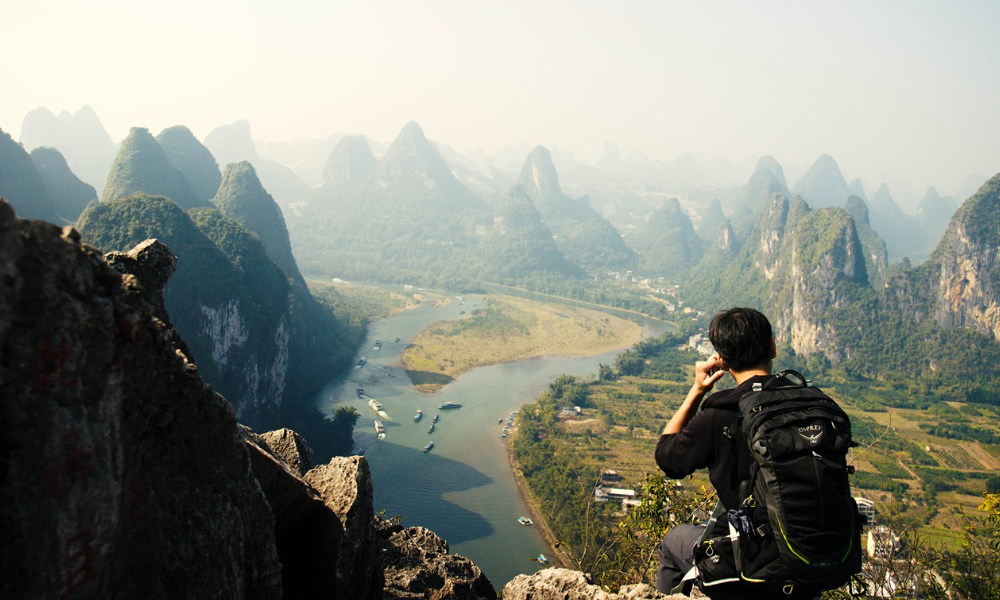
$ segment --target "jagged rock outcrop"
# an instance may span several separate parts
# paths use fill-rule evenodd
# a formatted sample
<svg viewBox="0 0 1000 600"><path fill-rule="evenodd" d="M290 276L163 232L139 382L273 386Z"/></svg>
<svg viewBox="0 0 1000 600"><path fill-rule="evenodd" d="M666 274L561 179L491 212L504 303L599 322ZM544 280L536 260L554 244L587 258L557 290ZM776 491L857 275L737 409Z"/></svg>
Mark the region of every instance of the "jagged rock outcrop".
<svg viewBox="0 0 1000 600"><path fill-rule="evenodd" d="M346 533L340 545L338 559L335 565L338 581L345 589L380 589L382 574L378 571L379 555L374 526L373 491L370 472L366 460L362 457L335 457L330 463L312 468L303 478L322 498L326 506L336 514Z"/></svg>
<svg viewBox="0 0 1000 600"><path fill-rule="evenodd" d="M176 270L177 258L167 246L155 239L147 239L126 252L113 251L104 255L104 260L117 271L123 275L133 275L142 286L143 299L153 308L155 317L168 326L165 335L188 357L192 356L186 344L174 328L169 316L163 296L163 289Z"/></svg>
<svg viewBox="0 0 1000 600"><path fill-rule="evenodd" d="M160 318L162 286L174 268L174 255L154 239L129 252L109 257L139 275L123 274L110 265L72 229L17 219L8 204L0 201L0 390L0 523L0 598L187 598L280 599L416 597L443 600L495 599L491 583L465 558L447 555L447 544L429 532L375 521L371 476L364 457L340 457L310 469L312 452L301 437L288 429L259 435L237 423L232 406L203 382L184 349L174 343L176 332Z"/></svg>
<svg viewBox="0 0 1000 600"><path fill-rule="evenodd" d="M43 183L49 198L58 217L67 222L74 222L90 202L97 200L97 192L93 187L80 180L70 169L64 157L58 150L48 147L38 147L31 151L30 156L32 162Z"/></svg>
<svg viewBox="0 0 1000 600"><path fill-rule="evenodd" d="M661 594L653 587L647 584L623 586L618 593L607 593L601 587L591 584L583 572L559 568L544 569L533 575L520 575L504 586L502 593L503 600L681 600L688 600L688 596L682 594L668 595ZM692 597L704 597L695 590Z"/></svg>
<svg viewBox="0 0 1000 600"><path fill-rule="evenodd" d="M386 600L492 600L497 597L492 585L479 568L467 558L457 555L450 555L448 543L427 529L420 527L405 528L390 521L378 519L377 530L380 542L382 564L384 568Z"/></svg>
<svg viewBox="0 0 1000 600"><path fill-rule="evenodd" d="M313 459L313 452L304 438L293 430L285 428L264 433L259 436L261 442L271 454L281 459L302 477L314 466Z"/></svg>
<svg viewBox="0 0 1000 600"><path fill-rule="evenodd" d="M102 202L109 202L135 194L141 193L166 196L185 209L206 205L206 202L198 199L184 175L170 162L165 151L146 128L133 127L122 144L109 171L102 195Z"/></svg>
<svg viewBox="0 0 1000 600"><path fill-rule="evenodd" d="M8 204L0 201L0 336L3 345L0 354L0 472L0 596L7 598L197 598L214 597L272 599L281 598L280 569L275 548L273 516L254 476L232 406L202 382L195 367L167 334L168 328L144 299L138 278L116 272L96 251L81 244L77 232L36 221L17 220Z"/></svg>
<svg viewBox="0 0 1000 600"><path fill-rule="evenodd" d="M209 150L185 126L174 126L165 129L156 136L156 140L165 152L168 160L187 180L195 197L204 204L215 195L221 182L222 177L219 166Z"/></svg>

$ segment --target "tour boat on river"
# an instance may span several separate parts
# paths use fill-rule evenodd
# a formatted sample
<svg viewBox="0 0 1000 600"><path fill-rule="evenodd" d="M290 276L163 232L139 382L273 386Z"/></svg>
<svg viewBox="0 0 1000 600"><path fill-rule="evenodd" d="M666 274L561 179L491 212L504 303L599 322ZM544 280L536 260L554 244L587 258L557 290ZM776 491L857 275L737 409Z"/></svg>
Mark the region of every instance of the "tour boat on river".
<svg viewBox="0 0 1000 600"><path fill-rule="evenodd" d="M461 403L451 402L445 402L440 405L438 409L456 409L461 407L462 405Z"/></svg>

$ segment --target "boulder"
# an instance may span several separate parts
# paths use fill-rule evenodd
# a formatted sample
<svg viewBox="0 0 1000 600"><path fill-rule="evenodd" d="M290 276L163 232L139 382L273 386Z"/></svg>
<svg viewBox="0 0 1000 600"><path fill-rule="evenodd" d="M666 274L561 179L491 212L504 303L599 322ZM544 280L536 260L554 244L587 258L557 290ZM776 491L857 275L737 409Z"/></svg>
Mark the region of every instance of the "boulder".
<svg viewBox="0 0 1000 600"><path fill-rule="evenodd" d="M448 543L427 529L420 527L405 528L391 521L379 520L377 526L379 536L381 540L381 557L385 579L385 598L397 600L493 600L497 597L492 585L479 568L467 558L457 555L450 555Z"/></svg>
<svg viewBox="0 0 1000 600"><path fill-rule="evenodd" d="M674 600L689 600L684 594L666 595L659 593L654 587L647 584L630 585L621 587L618 593L608 593L598 586L592 584L583 572L559 568L542 569L533 575L520 575L505 585L502 592L502 600L637 600L641 599ZM694 597L701 597L695 589Z"/></svg>
<svg viewBox="0 0 1000 600"><path fill-rule="evenodd" d="M253 472L265 494L274 516L275 536L278 556L282 565L281 579L285 600L310 599L326 597L369 598L378 596L367 590L365 595L340 594L343 587L336 567L340 560L340 550L344 543L344 527L337 515L330 509L317 492L304 481L295 470L278 457L272 455L262 438L244 426L243 431L249 451Z"/></svg>
<svg viewBox="0 0 1000 600"><path fill-rule="evenodd" d="M313 452L304 438L294 431L285 428L274 431L263 433L259 437L273 455L281 458L287 465L295 470L300 476L304 476L313 466Z"/></svg>
<svg viewBox="0 0 1000 600"><path fill-rule="evenodd" d="M304 479L318 494L325 504L336 516L345 532L339 543L337 563L326 566L335 570L337 582L337 597L357 599L382 597L383 578L374 523L373 492L371 476L366 459L358 456L346 457L333 457L329 463L317 466L306 473Z"/></svg>

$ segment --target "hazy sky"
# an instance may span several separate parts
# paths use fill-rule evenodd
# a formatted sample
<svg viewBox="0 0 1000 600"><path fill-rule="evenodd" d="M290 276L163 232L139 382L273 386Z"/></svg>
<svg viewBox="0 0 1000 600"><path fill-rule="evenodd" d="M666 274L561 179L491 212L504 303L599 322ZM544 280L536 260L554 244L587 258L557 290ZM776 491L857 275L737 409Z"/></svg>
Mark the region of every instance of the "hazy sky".
<svg viewBox="0 0 1000 600"><path fill-rule="evenodd" d="M116 142L133 126L146 126L155 134L169 125L185 124L200 138L215 127L244 117L251 123L255 140L271 141L326 137L337 132L361 132L388 143L408 120L417 120L429 137L465 151L481 147L489 153L523 141L573 150L582 161L596 160L606 140L668 161L686 152L733 158L770 154L783 164L812 163L822 152L835 156L846 176L876 183L901 175L921 191L929 184L953 194L969 174L1000 171L1000 1L784 2L545 1L454 2L298 0L92 1L0 0L0 127L18 139L24 114L42 105L57 113L91 104Z"/></svg>

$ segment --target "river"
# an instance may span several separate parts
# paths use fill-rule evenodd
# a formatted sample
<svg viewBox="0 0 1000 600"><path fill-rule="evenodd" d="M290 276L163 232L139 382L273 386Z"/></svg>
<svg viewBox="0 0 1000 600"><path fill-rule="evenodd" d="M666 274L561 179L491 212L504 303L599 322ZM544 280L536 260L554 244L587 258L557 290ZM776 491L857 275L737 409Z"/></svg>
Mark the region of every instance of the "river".
<svg viewBox="0 0 1000 600"><path fill-rule="evenodd" d="M317 406L328 414L340 406L353 405L361 415L354 432L355 442L364 449L373 477L376 511L384 510L387 516L401 516L403 526L424 526L449 542L451 551L471 558L498 589L518 574L535 572L540 565L531 558L550 551L535 526L521 526L516 519L529 514L514 482L499 421L536 397L561 373L593 377L600 363L612 364L617 352L587 357L543 357L484 367L465 373L436 393L424 395L414 389L400 363L400 354L419 332L434 321L458 319L482 303L478 298L451 295L452 302L438 307L433 300L372 324L356 360L364 356L365 365L328 384L317 396ZM646 335L657 335L670 327L658 321L639 318ZM378 399L389 418L380 417L369 408L367 398ZM373 426L376 419L385 423L385 439L378 440ZM437 407L444 402L462 403L462 408L441 410ZM440 416L433 433L427 433L435 414ZM424 411L421 422L413 422L416 410ZM429 441L435 442L430 452L422 451ZM365 398L358 397L358 386L363 385Z"/></svg>

